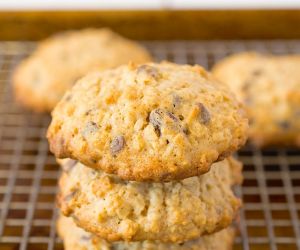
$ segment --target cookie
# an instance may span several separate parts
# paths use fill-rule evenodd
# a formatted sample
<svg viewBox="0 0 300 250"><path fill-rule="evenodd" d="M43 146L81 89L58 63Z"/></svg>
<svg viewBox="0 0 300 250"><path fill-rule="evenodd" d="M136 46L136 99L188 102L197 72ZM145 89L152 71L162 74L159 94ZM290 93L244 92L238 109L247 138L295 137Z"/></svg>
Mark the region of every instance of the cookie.
<svg viewBox="0 0 300 250"><path fill-rule="evenodd" d="M223 159L242 146L247 138L248 121L241 105L231 93L200 66L177 65L171 63L149 64L138 65L131 64L114 69L91 74L80 80L64 97L54 110L52 114L52 121L47 133L51 150L58 158L71 158L76 159L88 166L96 169L100 169L108 173L115 174L126 180L145 181L164 181L177 180L202 174L208 171L212 163Z"/></svg>
<svg viewBox="0 0 300 250"><path fill-rule="evenodd" d="M109 30L110 29L88 29L77 31L70 31L59 34L47 39L39 44L37 48L31 56L22 62L15 72L13 80L16 99L21 103L31 109L38 112L47 112L51 111L62 97L66 90L70 88L76 81L90 71L97 70L102 70L115 67L131 61L141 63L151 61L151 57L147 51L135 42L128 40Z"/></svg>
<svg viewBox="0 0 300 250"><path fill-rule="evenodd" d="M162 183L125 181L114 175L107 174L100 170L93 170L74 160L64 160L63 166L64 172L59 181L60 192L58 196L58 205L64 215L73 217L78 226L109 241L130 241L159 240L163 242L181 242L198 238L202 235L213 233L229 226L234 219L241 204L240 200L233 194L231 186L241 182L241 164L232 158L228 158L215 164L209 172L203 175L182 180Z"/></svg>
<svg viewBox="0 0 300 250"><path fill-rule="evenodd" d="M202 237L198 239L179 244L173 243L163 243L155 241L131 242L117 242L111 243L93 235L76 226L76 224L71 220L73 219L62 216L59 217L57 224L57 229L59 236L63 239L64 245L64 250L228 250L232 249L234 238L234 228L228 228L221 231L212 235Z"/></svg>
<svg viewBox="0 0 300 250"><path fill-rule="evenodd" d="M237 54L224 59L213 68L214 75L230 87L240 100L245 103L249 117L250 128L249 135L252 142L258 146L283 145L300 145L300 55L294 55L277 56L273 55L265 55L252 52L244 52L246 53Z"/></svg>

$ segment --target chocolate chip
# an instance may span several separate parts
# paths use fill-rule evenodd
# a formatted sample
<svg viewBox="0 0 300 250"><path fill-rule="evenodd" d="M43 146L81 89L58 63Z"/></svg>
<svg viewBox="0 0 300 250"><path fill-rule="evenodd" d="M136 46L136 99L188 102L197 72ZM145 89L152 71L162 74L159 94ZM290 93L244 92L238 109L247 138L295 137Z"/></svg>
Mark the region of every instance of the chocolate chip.
<svg viewBox="0 0 300 250"><path fill-rule="evenodd" d="M149 116L149 121L153 126L157 135L160 136L161 134L161 128L162 124L163 114L164 113L163 110L159 109L154 109L156 110L152 110Z"/></svg>
<svg viewBox="0 0 300 250"><path fill-rule="evenodd" d="M91 173L94 175L97 175L97 171L92 169Z"/></svg>
<svg viewBox="0 0 300 250"><path fill-rule="evenodd" d="M68 161L64 163L62 167L63 171L67 172L67 173L71 171L75 165L76 165L77 161L72 159L69 159Z"/></svg>
<svg viewBox="0 0 300 250"><path fill-rule="evenodd" d="M90 132L94 132L98 130L98 127L96 123L92 121L90 121L87 123L87 127L89 130L93 130Z"/></svg>
<svg viewBox="0 0 300 250"><path fill-rule="evenodd" d="M91 240L91 235L82 235L80 238L80 240L84 241L88 241Z"/></svg>
<svg viewBox="0 0 300 250"><path fill-rule="evenodd" d="M90 109L86 111L85 114L87 117L91 112L93 110Z"/></svg>
<svg viewBox="0 0 300 250"><path fill-rule="evenodd" d="M90 160L93 164L95 164L99 161L95 158L91 157Z"/></svg>
<svg viewBox="0 0 300 250"><path fill-rule="evenodd" d="M278 124L278 126L285 130L289 129L291 125L288 121L280 121L276 123Z"/></svg>
<svg viewBox="0 0 300 250"><path fill-rule="evenodd" d="M86 137L90 135L91 134L92 134L96 133L99 129L98 125L94 122L93 121L89 121L86 125L86 126L82 132L81 133L83 137Z"/></svg>
<svg viewBox="0 0 300 250"><path fill-rule="evenodd" d="M174 121L178 122L178 118L172 113L168 111L166 112L169 117Z"/></svg>
<svg viewBox="0 0 300 250"><path fill-rule="evenodd" d="M67 195L64 197L64 200L67 202L71 201L78 191L78 189L75 189L75 190L71 192Z"/></svg>
<svg viewBox="0 0 300 250"><path fill-rule="evenodd" d="M124 148L125 144L125 140L123 136L118 136L116 137L111 141L110 148L112 154L115 154L119 152Z"/></svg>
<svg viewBox="0 0 300 250"><path fill-rule="evenodd" d="M177 109L177 107L178 109L182 101L182 98L179 96L175 94L174 93L172 102L173 104L173 108Z"/></svg>
<svg viewBox="0 0 300 250"><path fill-rule="evenodd" d="M159 75L158 69L154 67L147 65L142 65L137 68L137 74L145 73L151 77L153 78L157 78Z"/></svg>
<svg viewBox="0 0 300 250"><path fill-rule="evenodd" d="M87 109L84 114L87 116L89 115L93 115L97 114L97 108L93 107L94 108Z"/></svg>
<svg viewBox="0 0 300 250"><path fill-rule="evenodd" d="M182 126L180 119L178 119L172 112L162 109L158 108L153 110L152 110L150 114L148 119L154 128L155 131L158 137L161 136L161 130L162 126L166 126L170 129L185 133L187 136L189 133L188 128ZM170 119L172 120L170 123Z"/></svg>
<svg viewBox="0 0 300 250"><path fill-rule="evenodd" d="M184 120L184 116L182 115L180 115L178 116L181 121L183 121Z"/></svg>
<svg viewBox="0 0 300 250"><path fill-rule="evenodd" d="M199 117L200 123L205 124L203 125L207 125L210 122L211 118L210 114L206 107L201 103L197 103L197 105L200 111Z"/></svg>
<svg viewBox="0 0 300 250"><path fill-rule="evenodd" d="M183 129L182 130L184 134L189 135L190 133L189 129L187 127L183 127Z"/></svg>

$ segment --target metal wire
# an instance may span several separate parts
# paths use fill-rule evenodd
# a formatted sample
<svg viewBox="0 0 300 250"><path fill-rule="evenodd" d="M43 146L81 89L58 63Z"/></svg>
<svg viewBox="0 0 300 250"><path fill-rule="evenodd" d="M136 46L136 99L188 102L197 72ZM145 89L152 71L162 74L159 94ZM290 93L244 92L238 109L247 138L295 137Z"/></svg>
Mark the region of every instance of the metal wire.
<svg viewBox="0 0 300 250"><path fill-rule="evenodd" d="M46 249L50 250L62 249L61 240L56 236L55 223L57 213L54 202L57 189L57 180L59 171L54 158L49 152L45 134L50 118L46 115L38 115L25 111L13 101L11 86L11 75L15 66L20 60L31 52L36 44L28 42L0 42L0 49L0 249ZM238 153L238 157L244 164L244 185L235 191L243 198L244 204L239 216L239 234L235 243L235 249L264 249L279 250L300 249L300 149L270 149L262 151L249 146ZM168 60L180 63L200 64L209 69L216 61L232 53L247 50L253 50L278 54L293 53L300 53L300 40L273 40L271 41L197 41L190 42L182 41L143 41L144 45L152 52L157 61Z"/></svg>

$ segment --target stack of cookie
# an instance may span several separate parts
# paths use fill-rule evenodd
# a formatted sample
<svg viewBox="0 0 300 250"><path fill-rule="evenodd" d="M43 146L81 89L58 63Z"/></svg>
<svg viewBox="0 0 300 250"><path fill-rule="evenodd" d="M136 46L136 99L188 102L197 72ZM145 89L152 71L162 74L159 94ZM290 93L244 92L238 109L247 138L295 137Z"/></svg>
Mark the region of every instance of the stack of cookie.
<svg viewBox="0 0 300 250"><path fill-rule="evenodd" d="M234 235L231 225L242 202L232 192L232 186L241 182L241 164L229 156L246 142L248 126L243 108L231 93L200 66L179 65L168 63L140 65L130 64L111 70L90 74L79 80L73 88L67 92L52 113L52 121L48 131L48 135L51 151L55 154L63 168L63 173L59 182L60 192L58 196L58 204L63 215L58 222L58 232L63 239L66 249L203 249L230 249L233 241Z"/></svg>

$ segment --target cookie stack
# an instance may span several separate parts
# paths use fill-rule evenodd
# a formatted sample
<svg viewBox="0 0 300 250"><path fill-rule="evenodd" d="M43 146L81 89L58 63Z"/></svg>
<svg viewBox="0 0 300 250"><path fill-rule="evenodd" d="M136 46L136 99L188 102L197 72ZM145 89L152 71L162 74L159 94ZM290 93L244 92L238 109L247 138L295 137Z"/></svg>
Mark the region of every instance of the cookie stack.
<svg viewBox="0 0 300 250"><path fill-rule="evenodd" d="M234 235L231 225L241 204L240 200L232 193L232 186L241 182L241 164L229 156L246 142L248 125L243 108L231 93L200 66L179 65L168 63L151 63L141 65L131 64L114 69L90 74L79 80L73 88L67 92L52 113L52 121L48 131L48 135L51 151L55 154L63 168L63 173L59 182L60 192L58 196L58 204L63 215L58 222L58 232L63 239L66 249L192 249L230 249L233 241Z"/></svg>

